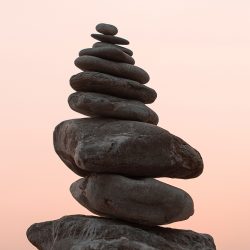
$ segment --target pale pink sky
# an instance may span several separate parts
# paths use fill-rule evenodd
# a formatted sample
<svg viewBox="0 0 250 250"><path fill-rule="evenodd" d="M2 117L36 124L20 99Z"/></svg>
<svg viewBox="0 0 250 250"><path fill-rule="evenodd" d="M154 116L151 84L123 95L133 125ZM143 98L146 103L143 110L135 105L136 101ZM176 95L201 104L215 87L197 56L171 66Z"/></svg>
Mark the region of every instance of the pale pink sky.
<svg viewBox="0 0 250 250"><path fill-rule="evenodd" d="M250 103L249 99L250 87L250 2L246 0L231 1L227 0L194 0L114 1L50 0L36 1L32 0L14 1L2 2L0 17L1 43L0 49L1 55L1 97L0 101L1 117L1 229L1 249L8 250L18 249L23 250L34 249L25 237L25 231L31 223L55 219L67 214L88 213L71 196L69 189L70 184L79 178L65 166L54 152L52 141L52 133L55 126L63 120L82 116L68 109L67 98L71 91L68 81L71 75L78 72L73 63L78 51L83 48L91 47L94 41L90 36L98 22L112 23L119 28L119 35L129 39L137 65L147 70L151 77L149 85L159 93L155 103L150 105L160 116L160 126L181 137L199 150L203 157L206 171L199 178L188 180L163 180L187 191L193 197L195 204L195 214L189 220L171 225L172 227L185 228L212 234L219 250L250 250L249 228L250 218L250 163L249 159L250 139Z"/></svg>

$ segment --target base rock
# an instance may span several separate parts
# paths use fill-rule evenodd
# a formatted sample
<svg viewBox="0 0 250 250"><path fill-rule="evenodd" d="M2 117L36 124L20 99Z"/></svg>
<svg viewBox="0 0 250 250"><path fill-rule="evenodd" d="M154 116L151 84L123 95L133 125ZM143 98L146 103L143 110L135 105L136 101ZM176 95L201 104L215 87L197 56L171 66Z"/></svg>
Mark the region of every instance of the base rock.
<svg viewBox="0 0 250 250"><path fill-rule="evenodd" d="M116 220L90 216L76 215L72 215L63 217L57 220L34 224L27 230L27 236L30 242L40 250L110 250L122 249L123 250L193 250L197 249L202 250L215 250L216 248L212 237L207 234L200 234L190 230L183 230L159 227L153 227L139 226L135 224L130 224Z"/></svg>

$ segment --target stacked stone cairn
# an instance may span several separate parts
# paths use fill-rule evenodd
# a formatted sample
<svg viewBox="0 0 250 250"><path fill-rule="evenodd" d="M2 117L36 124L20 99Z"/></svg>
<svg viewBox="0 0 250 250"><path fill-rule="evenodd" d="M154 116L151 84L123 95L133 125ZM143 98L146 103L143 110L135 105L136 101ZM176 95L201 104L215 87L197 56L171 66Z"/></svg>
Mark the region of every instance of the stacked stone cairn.
<svg viewBox="0 0 250 250"><path fill-rule="evenodd" d="M57 220L34 224L27 230L27 235L32 244L41 250L56 249L60 250L105 249L144 249L148 250L165 249L183 250L196 249L210 250L215 248L212 237L206 234L201 234L188 230L166 228L158 226L188 219L194 212L193 200L185 191L157 180L156 177L166 177L187 179L199 176L203 170L203 162L199 152L193 148L180 138L157 126L158 120L157 114L144 104L153 103L157 95L155 91L145 85L149 80L149 76L146 71L134 65L133 52L121 45L130 44L128 40L116 36L118 29L113 25L101 23L96 26L96 30L101 34L91 34L94 39L99 41L90 48L81 50L74 64L84 71L71 77L70 84L76 92L70 95L68 101L71 108L76 111L91 118L87 118L67 120L56 126L54 133L54 144L55 150L64 163L78 175L83 177L71 185L70 190L74 198L84 207L101 217L78 215L65 216Z"/></svg>

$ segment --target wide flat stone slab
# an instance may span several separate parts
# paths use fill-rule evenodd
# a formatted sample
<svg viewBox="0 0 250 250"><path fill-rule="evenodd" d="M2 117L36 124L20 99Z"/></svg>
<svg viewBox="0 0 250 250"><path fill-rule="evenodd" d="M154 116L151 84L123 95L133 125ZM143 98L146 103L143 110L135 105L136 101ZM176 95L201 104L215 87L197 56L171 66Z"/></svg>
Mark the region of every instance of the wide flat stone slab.
<svg viewBox="0 0 250 250"><path fill-rule="evenodd" d="M88 116L93 117L105 117L112 118L138 121L155 124L156 125L158 123L159 119L156 113L140 101L130 100L120 98L104 94L97 93L91 92L75 92L69 96L68 101L70 107L75 111Z"/></svg>
<svg viewBox="0 0 250 250"><path fill-rule="evenodd" d="M46 250L50 249L57 250L113 250L117 249L128 250L208 250L217 250L213 240L213 239L210 235L198 233L190 230L185 230L157 227L151 227L141 226L134 224L129 224L121 221L110 219L91 216L77 215L71 215L60 218L62 219L33 224L27 231L27 237L32 244L40 250Z"/></svg>
<svg viewBox="0 0 250 250"><path fill-rule="evenodd" d="M98 57L109 60L113 61L126 63L135 65L135 60L130 56L121 50L113 47L98 47L96 48L90 48L84 49L79 52L79 56L88 55Z"/></svg>
<svg viewBox="0 0 250 250"><path fill-rule="evenodd" d="M101 42L98 42L94 43L92 47L110 47L117 48L121 50L131 56L133 55L133 51L129 49L122 46L112 44L108 43Z"/></svg>
<svg viewBox="0 0 250 250"><path fill-rule="evenodd" d="M144 103L152 103L156 99L157 95L156 91L149 87L132 80L118 77L107 74L96 72L81 72L71 77L70 82L71 87L76 91L93 92L108 94L110 95L127 99L132 99L140 101Z"/></svg>
<svg viewBox="0 0 250 250"><path fill-rule="evenodd" d="M186 192L180 189L151 178L134 179L119 175L103 174L92 174L75 182L71 185L70 190L74 198L82 205L95 214L116 218L135 223L154 226L155 225L161 225L188 219L194 212L194 207L192 199Z"/></svg>
<svg viewBox="0 0 250 250"><path fill-rule="evenodd" d="M97 57L84 55L77 58L74 62L77 67L82 70L100 72L116 76L133 80L138 82L142 84L144 84L148 82L150 78L147 72L141 68L131 64L115 62Z"/></svg>
<svg viewBox="0 0 250 250"><path fill-rule="evenodd" d="M54 144L55 150L64 163L76 173L83 176L90 172L103 173L112 173L130 176L159 177L186 178L193 178L199 176L203 170L203 161L198 151L197 151L180 138L157 126L151 124L134 121L94 118L85 118L83 119L74 119L65 121L56 126L54 133Z"/></svg>

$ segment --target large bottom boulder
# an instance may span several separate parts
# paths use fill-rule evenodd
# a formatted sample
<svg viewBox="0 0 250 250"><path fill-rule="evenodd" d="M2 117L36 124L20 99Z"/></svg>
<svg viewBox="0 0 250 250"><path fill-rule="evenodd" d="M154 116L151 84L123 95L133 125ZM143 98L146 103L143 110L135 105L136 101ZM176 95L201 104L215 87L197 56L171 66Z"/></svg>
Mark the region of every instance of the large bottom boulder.
<svg viewBox="0 0 250 250"><path fill-rule="evenodd" d="M72 215L63 217L57 220L34 224L27 230L27 236L29 240L37 249L42 250L114 250L118 249L123 250L197 250L215 250L216 248L212 237L207 234L201 234L188 230L183 230L159 227L152 227L140 226L136 224L130 224L117 220L98 217L79 215Z"/></svg>

